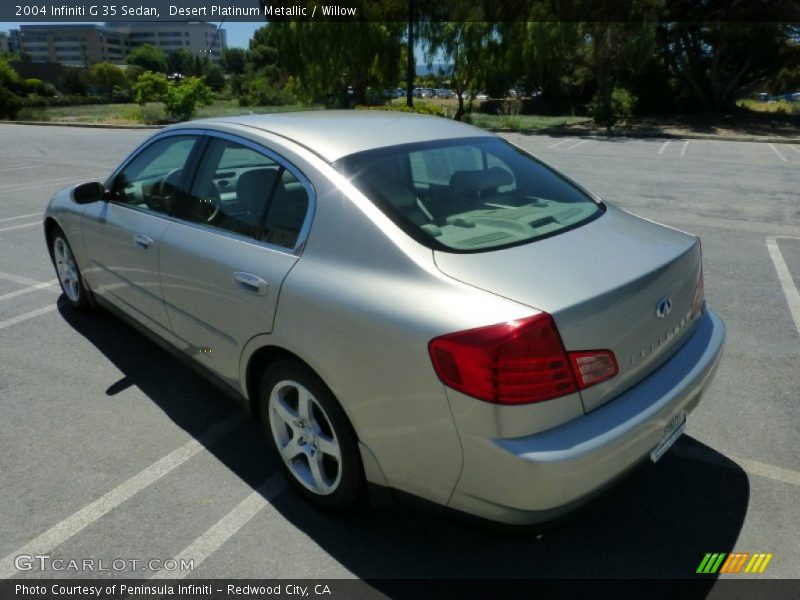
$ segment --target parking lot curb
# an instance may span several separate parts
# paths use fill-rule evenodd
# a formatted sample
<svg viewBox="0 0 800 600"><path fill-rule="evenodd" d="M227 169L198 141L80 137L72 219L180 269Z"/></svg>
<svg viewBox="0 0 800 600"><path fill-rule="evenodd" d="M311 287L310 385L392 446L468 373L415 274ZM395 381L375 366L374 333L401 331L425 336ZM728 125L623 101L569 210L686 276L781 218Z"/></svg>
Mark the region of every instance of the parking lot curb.
<svg viewBox="0 0 800 600"><path fill-rule="evenodd" d="M518 133L524 135L548 135L554 137L584 137L592 139L625 138L648 138L694 140L707 140L741 142L794 144L800 143L800 136L792 138L771 136L728 136L693 133L681 134L665 132L636 132L614 131L608 132L586 129L574 129L570 130L549 128L533 130L518 129L488 128L488 130L497 133Z"/></svg>
<svg viewBox="0 0 800 600"><path fill-rule="evenodd" d="M22 125L43 126L68 127L79 128L110 129L154 130L161 129L166 126L158 125L136 125L93 123L76 123L64 122L42 121L20 121L0 120L0 124Z"/></svg>

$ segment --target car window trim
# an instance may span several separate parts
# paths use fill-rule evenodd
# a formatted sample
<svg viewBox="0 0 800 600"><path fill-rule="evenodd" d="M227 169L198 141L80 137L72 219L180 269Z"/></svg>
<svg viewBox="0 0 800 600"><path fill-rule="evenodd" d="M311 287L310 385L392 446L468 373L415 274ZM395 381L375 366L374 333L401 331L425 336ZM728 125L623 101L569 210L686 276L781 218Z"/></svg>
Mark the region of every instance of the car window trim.
<svg viewBox="0 0 800 600"><path fill-rule="evenodd" d="M211 129L204 130L209 145L212 137L238 144L262 154L276 163L281 169L281 173L288 171L293 174L306 190L308 201L308 208L296 242L293 248L288 247L264 241L254 236L246 236L212 226L195 223L175 218L177 222L193 225L200 225L207 229L236 236L237 239L244 239L279 251L297 256L301 255L308 236L316 209L316 194L315 189L308 178L299 169L280 154L258 142L229 133ZM274 185L265 205L265 210L271 204L277 185ZM263 212L259 221L262 226L266 216L266 212ZM260 235L262 230L260 226L255 235ZM197 175L193 174L192 185Z"/></svg>
<svg viewBox="0 0 800 600"><path fill-rule="evenodd" d="M218 138L242 145L263 154L274 161L283 169L292 173L303 186L306 191L308 199L308 206L305 218L294 247L290 248L208 225L178 218L168 214L112 200L108 200L118 206L166 219L173 222L259 245L275 251L300 257L304 249L316 209L316 190L304 173L282 156L263 145L246 138L213 129L179 128L160 133L150 138L141 144L121 163L104 184L107 188L121 171L125 169L130 162L151 145L169 137L194 135L198 137L198 142L187 160L181 182L183 189L187 189L186 183L193 183L196 177L196 172L204 156L211 137ZM272 193L278 188L274 186Z"/></svg>
<svg viewBox="0 0 800 600"><path fill-rule="evenodd" d="M125 158L106 180L104 184L107 190L119 174L140 154L152 145L170 137L197 137L196 144L186 161L184 168L184 173L181 178L181 183L183 183L186 176L188 175L189 167L193 165L193 158L198 151L205 135L207 131L200 129L189 129L187 128L162 132L149 138L142 143ZM154 214L161 214L154 211L148 211ZM115 202L119 205L124 205L124 203Z"/></svg>

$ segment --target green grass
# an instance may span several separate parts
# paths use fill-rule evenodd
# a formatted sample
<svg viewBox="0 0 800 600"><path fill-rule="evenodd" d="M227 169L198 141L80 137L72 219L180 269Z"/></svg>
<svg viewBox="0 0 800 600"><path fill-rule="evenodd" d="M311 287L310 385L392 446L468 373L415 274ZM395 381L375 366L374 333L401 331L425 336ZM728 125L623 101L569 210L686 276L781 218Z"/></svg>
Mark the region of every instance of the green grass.
<svg viewBox="0 0 800 600"><path fill-rule="evenodd" d="M93 124L154 124L168 121L168 116L165 112L162 103L150 103L143 107L133 103L125 104L90 105L66 107L24 108L18 115L18 120L65 122ZM534 130L573 124L589 121L588 117L524 115L494 115L473 113L464 120L482 128ZM236 100L217 100L210 106L198 108L195 118L208 118L240 115L324 109L321 105L306 105L298 104L278 106L255 106L241 107ZM416 101L420 109L438 108L430 103ZM420 112L432 112L429 110L420 110ZM447 110L453 107L445 106Z"/></svg>
<svg viewBox="0 0 800 600"><path fill-rule="evenodd" d="M95 124L101 123L110 124L152 124L165 121L168 117L164 110L162 103L149 103L143 108L136 104L123 104L91 105L64 107L26 108L19 112L18 120L49 121ZM198 108L195 118L207 118L248 114L269 113L320 109L322 106L310 105L258 106L240 107L235 99L224 101L215 101L212 105Z"/></svg>
<svg viewBox="0 0 800 600"><path fill-rule="evenodd" d="M793 102L783 99L776 101L767 102L750 99L741 99L736 102L737 106L756 112L785 114L789 115L796 114L800 114L800 102Z"/></svg>
<svg viewBox="0 0 800 600"><path fill-rule="evenodd" d="M586 122L587 123L591 122L591 118L583 116L561 115L557 116L535 115L494 115L478 113L473 113L469 118L469 122L478 127L496 129L504 129L535 130L570 125Z"/></svg>

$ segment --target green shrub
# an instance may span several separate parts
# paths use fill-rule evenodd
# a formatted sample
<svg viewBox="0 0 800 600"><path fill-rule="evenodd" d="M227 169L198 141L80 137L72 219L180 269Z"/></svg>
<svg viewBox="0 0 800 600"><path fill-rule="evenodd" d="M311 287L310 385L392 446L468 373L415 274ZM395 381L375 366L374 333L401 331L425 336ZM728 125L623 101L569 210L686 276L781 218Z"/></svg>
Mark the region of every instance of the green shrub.
<svg viewBox="0 0 800 600"><path fill-rule="evenodd" d="M615 115L622 117L628 117L633 116L637 101L637 97L625 88L617 87L612 91L612 109Z"/></svg>
<svg viewBox="0 0 800 600"><path fill-rule="evenodd" d="M45 86L44 82L40 79L36 78L29 78L25 79L23 85L24 89L27 93L41 95L46 95L45 90Z"/></svg>
<svg viewBox="0 0 800 600"><path fill-rule="evenodd" d="M5 119L14 120L22 106L22 100L15 94L6 88L0 87L0 118Z"/></svg>
<svg viewBox="0 0 800 600"><path fill-rule="evenodd" d="M637 98L628 89L617 87L613 89L611 97L611 110L612 114L608 116L613 120L622 117L629 117L634 114ZM603 114L603 99L599 91L593 99L590 111L596 122L603 122L607 120L607 116Z"/></svg>
<svg viewBox="0 0 800 600"><path fill-rule="evenodd" d="M22 107L17 114L17 119L24 121L37 121L46 122L51 120L51 119L46 110L42 108L34 108Z"/></svg>
<svg viewBox="0 0 800 600"><path fill-rule="evenodd" d="M207 86L202 78L188 77L177 83L171 83L163 99L165 108L170 115L179 120L188 120L192 118L198 106L207 106L213 103L214 96L212 90Z"/></svg>
<svg viewBox="0 0 800 600"><path fill-rule="evenodd" d="M283 89L266 77L258 77L249 81L241 83L241 94L239 97L239 106L277 106L289 104L293 104L297 102L296 96L292 92L292 85L286 85ZM232 82L232 86L238 82Z"/></svg>
<svg viewBox="0 0 800 600"><path fill-rule="evenodd" d="M161 100L167 92L170 84L167 78L164 74L147 71L140 75L133 86L133 90L135 101L143 107L146 103Z"/></svg>
<svg viewBox="0 0 800 600"><path fill-rule="evenodd" d="M409 107L404 104L390 104L378 106L370 105L357 105L353 108L357 110L371 110L401 112L406 112L444 117L449 118L452 116L447 107L430 102L418 101L413 107Z"/></svg>

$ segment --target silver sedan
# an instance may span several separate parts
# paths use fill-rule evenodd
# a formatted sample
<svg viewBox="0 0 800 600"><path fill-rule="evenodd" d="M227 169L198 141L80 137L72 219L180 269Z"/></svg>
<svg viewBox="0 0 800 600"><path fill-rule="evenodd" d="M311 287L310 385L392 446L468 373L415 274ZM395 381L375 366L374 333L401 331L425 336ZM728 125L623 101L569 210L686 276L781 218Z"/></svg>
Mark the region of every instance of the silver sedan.
<svg viewBox="0 0 800 600"><path fill-rule="evenodd" d="M320 506L341 510L356 505L371 487L422 499L464 513L509 524L535 523L555 518L583 502L644 461L657 461L682 433L721 356L725 335L724 323L705 305L700 243L697 237L635 217L612 206L515 146L488 133L457 122L402 113L334 111L224 118L186 123L160 131L132 153L104 183L88 183L57 193L43 219L47 242L67 302L77 309L108 308L173 350L241 400L262 424L269 444L298 491Z"/></svg>

